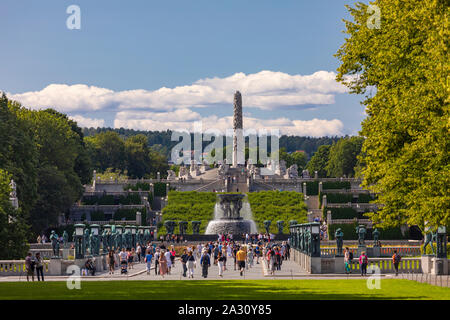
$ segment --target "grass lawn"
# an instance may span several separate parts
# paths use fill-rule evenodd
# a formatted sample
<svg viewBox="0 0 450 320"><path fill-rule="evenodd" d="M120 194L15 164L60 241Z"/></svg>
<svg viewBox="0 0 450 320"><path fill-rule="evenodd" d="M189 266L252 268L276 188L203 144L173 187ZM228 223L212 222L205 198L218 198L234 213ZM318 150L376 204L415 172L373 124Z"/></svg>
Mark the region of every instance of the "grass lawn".
<svg viewBox="0 0 450 320"><path fill-rule="evenodd" d="M393 279L381 279L381 289L369 290L366 285L366 280L359 279L351 280L257 280L185 281L82 281L80 290L68 290L65 282L47 282L43 283L9 282L0 283L0 300L9 299L62 299L73 300L118 299L122 300L131 299L168 300L172 299L181 300L185 299L200 300L300 300L315 299L320 300L341 299L345 300L368 299L372 300L377 299L450 299L450 289L438 287L407 280Z"/></svg>

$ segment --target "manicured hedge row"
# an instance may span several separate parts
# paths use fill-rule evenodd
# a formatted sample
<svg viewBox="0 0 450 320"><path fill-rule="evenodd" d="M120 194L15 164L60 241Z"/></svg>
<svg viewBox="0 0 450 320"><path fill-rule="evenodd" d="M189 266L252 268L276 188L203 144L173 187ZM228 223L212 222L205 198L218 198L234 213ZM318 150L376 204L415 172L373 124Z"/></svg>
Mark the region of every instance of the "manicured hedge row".
<svg viewBox="0 0 450 320"><path fill-rule="evenodd" d="M351 189L351 183L349 182L344 182L339 181L335 182L323 182L322 184L322 188L326 190L331 189Z"/></svg>
<svg viewBox="0 0 450 320"><path fill-rule="evenodd" d="M328 216L327 215L327 211L331 211L332 218L333 220L342 219L346 219L363 218L362 214L360 214L354 209L349 207L341 208L331 208L325 207L324 210L324 217Z"/></svg>
<svg viewBox="0 0 450 320"><path fill-rule="evenodd" d="M355 196L354 198L355 194L349 193L335 193L328 192L324 193L320 193L319 197L320 205L322 205L323 198L323 194L327 196L327 203L349 203L347 202L356 203L370 203L370 202L375 199L369 194L363 193L356 194L356 198Z"/></svg>
<svg viewBox="0 0 450 320"><path fill-rule="evenodd" d="M93 196L83 197L82 202L83 205L120 205L118 204L127 205L136 205L141 204L141 199L139 195L130 193L131 194L129 194L125 196L121 196L117 197L113 195Z"/></svg>
<svg viewBox="0 0 450 320"><path fill-rule="evenodd" d="M216 203L216 193L210 192L201 192L191 191L187 192L169 191L168 200L168 204L162 211L162 216L163 220L159 227L159 235L165 235L167 232L164 226L164 221L170 220L175 221L188 221L188 226L186 232L192 235L192 228L191 221L201 221L200 232L202 235L205 231L209 221L213 219L214 207ZM178 226L174 230L175 234L179 231Z"/></svg>
<svg viewBox="0 0 450 320"><path fill-rule="evenodd" d="M319 190L318 185L319 187L319 182L317 181L308 181L310 182L306 182L306 191L307 195L317 195L319 194Z"/></svg>
<svg viewBox="0 0 450 320"><path fill-rule="evenodd" d="M119 221L123 219L127 221L137 220L136 219L136 212L141 212L141 216L142 224L145 225L146 223L146 219L147 215L146 210L145 208L139 209L135 208L137 209L119 209L114 213L113 218L115 221ZM120 222L117 223L120 224Z"/></svg>
<svg viewBox="0 0 450 320"><path fill-rule="evenodd" d="M283 233L289 233L289 220L295 220L299 223L303 223L307 221L307 208L303 198L303 194L293 191L261 191L259 192L249 193L248 197L254 220L260 232L265 232L264 224L264 220L271 220L270 232L275 234L278 233L277 221L281 220L284 221Z"/></svg>
<svg viewBox="0 0 450 320"><path fill-rule="evenodd" d="M330 240L335 240L334 235L337 228L341 228L344 234L344 240L357 240L358 236L356 233L356 226L359 225L355 222L351 224L334 224L329 226L328 232ZM407 230L403 236L401 232L400 227L395 227L393 228L384 228L386 229L377 228L380 233L379 238L381 240L401 240L409 238L409 230ZM372 233L373 229L367 229L366 240L373 240Z"/></svg>

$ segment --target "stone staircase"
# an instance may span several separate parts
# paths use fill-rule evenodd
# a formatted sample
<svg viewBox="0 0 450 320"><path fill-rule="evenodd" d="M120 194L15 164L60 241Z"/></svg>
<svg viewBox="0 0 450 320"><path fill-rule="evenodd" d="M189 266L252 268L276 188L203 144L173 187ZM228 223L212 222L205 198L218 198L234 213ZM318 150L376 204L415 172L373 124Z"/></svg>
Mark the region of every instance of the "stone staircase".
<svg viewBox="0 0 450 320"><path fill-rule="evenodd" d="M322 209L320 208L319 197L320 196L314 195L316 196L311 195L307 197L306 202L308 213L309 213L308 218L309 221L313 221L316 217L320 219L322 218Z"/></svg>

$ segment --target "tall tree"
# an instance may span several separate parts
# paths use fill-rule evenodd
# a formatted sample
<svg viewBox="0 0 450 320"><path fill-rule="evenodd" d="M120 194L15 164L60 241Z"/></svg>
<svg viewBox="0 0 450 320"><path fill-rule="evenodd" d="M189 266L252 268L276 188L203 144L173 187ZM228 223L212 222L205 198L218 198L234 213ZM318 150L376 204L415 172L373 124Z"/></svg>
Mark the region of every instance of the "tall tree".
<svg viewBox="0 0 450 320"><path fill-rule="evenodd" d="M393 226L405 223L423 228L426 220L435 227L449 224L450 204L450 184L449 85L449 41L450 37L449 18L450 9L447 0L377 0L372 3L378 7L381 14L380 28L373 28L369 22L374 13L364 3L358 3L353 7L348 7L354 21L345 21L347 38L336 56L341 60L337 80L347 85L352 93L366 94L364 103L368 117L363 121L361 134L366 137L363 148L365 164L363 186L379 194L377 201L384 206L372 216L373 220L385 226Z"/></svg>
<svg viewBox="0 0 450 320"><path fill-rule="evenodd" d="M349 177L353 177L355 173L355 168L358 163L358 155L360 154L364 138L360 137L343 137L336 143L331 146L329 153L329 159L326 168L328 176L333 177L341 177L345 176Z"/></svg>
<svg viewBox="0 0 450 320"><path fill-rule="evenodd" d="M150 159L149 149L147 145L147 136L140 134L128 138L125 142L126 164L128 171L128 175L132 178L141 178L150 173L151 166Z"/></svg>
<svg viewBox="0 0 450 320"><path fill-rule="evenodd" d="M314 174L315 171L317 171L320 178L324 178L328 177L326 167L329 159L329 155L331 147L331 145L323 145L318 148L318 149L313 155L308 163L306 167L311 174Z"/></svg>

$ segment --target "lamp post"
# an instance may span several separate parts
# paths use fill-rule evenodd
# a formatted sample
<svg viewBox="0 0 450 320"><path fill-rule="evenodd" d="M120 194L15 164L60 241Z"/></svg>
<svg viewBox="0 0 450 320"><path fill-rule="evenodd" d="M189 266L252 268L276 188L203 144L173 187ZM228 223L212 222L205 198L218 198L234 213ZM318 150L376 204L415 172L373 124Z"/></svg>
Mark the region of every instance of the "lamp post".
<svg viewBox="0 0 450 320"><path fill-rule="evenodd" d="M311 223L311 256L314 257L320 257L320 223Z"/></svg>
<svg viewBox="0 0 450 320"><path fill-rule="evenodd" d="M447 237L446 228L445 226L441 226L437 229L436 248L437 246L436 257L439 258L446 258L447 256Z"/></svg>
<svg viewBox="0 0 450 320"><path fill-rule="evenodd" d="M85 225L83 224L77 224L73 227L75 227L74 238L73 240L75 245L75 259L83 259L84 257L84 231Z"/></svg>

